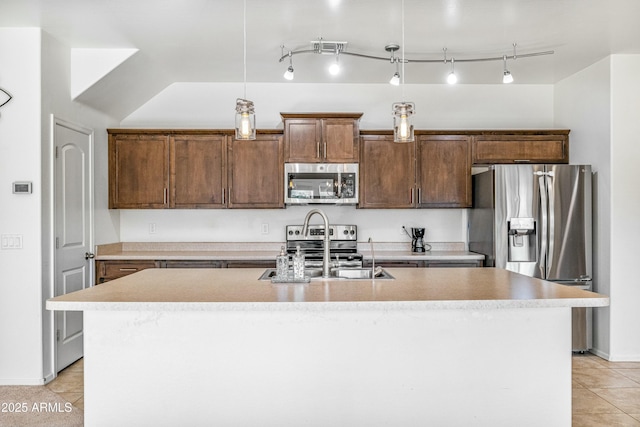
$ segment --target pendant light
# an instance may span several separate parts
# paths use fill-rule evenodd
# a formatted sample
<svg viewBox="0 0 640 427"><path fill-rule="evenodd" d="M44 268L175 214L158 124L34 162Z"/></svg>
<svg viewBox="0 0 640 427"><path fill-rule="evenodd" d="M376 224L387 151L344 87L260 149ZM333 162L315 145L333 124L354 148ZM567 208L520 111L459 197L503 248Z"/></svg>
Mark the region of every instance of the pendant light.
<svg viewBox="0 0 640 427"><path fill-rule="evenodd" d="M406 102L404 101L399 103L393 103L392 108L394 119L394 142L399 143L406 143L414 141L414 128L412 122L412 117L415 111L415 106L413 102ZM401 79L402 97L404 100L405 69L404 71L405 59L405 40L404 17L404 0L402 0L402 9L401 13L402 27L402 68Z"/></svg>
<svg viewBox="0 0 640 427"><path fill-rule="evenodd" d="M256 140L255 114L254 105L252 101L246 99L246 80L247 82L246 72L247 64L246 55L246 0L244 0L243 5L243 61L244 83L244 98L237 98L236 103L235 128L235 138L241 140Z"/></svg>

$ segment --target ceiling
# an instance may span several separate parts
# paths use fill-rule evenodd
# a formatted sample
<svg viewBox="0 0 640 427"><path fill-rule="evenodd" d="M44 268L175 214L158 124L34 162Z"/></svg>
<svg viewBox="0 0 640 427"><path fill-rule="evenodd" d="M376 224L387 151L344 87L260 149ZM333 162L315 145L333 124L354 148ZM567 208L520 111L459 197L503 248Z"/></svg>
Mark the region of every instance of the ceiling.
<svg viewBox="0 0 640 427"><path fill-rule="evenodd" d="M282 78L289 61L279 62L284 44L290 50L311 49L311 40L347 41L346 51L386 57L385 44L396 43L403 47L396 55L411 59L444 59L443 48L447 47L447 58L454 58L460 84L497 84L501 82L503 61L464 63L464 59L513 55L513 43L517 43L517 54L554 50L553 55L517 59L507 62L517 84L552 84L611 54L640 52L640 0L404 0L404 20L402 0L246 0L246 82L288 82ZM138 52L80 96L78 100L124 117L173 82L242 82L244 77L243 0L1 0L0 27L39 27L72 48L137 48ZM334 55L294 54L295 83L386 83L396 69L389 61L378 61L343 55L340 59L343 69L339 76L331 76L325 71ZM442 63L410 64L403 67L406 84L442 84L451 67ZM114 87L127 89L114 96Z"/></svg>

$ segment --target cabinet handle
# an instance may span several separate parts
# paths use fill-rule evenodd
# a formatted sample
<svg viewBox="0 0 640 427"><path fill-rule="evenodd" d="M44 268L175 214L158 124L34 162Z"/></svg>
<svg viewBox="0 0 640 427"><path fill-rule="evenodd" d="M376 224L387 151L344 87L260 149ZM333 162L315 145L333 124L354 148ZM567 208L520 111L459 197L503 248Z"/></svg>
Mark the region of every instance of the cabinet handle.
<svg viewBox="0 0 640 427"><path fill-rule="evenodd" d="M413 204L414 189L412 187L410 190L410 204Z"/></svg>
<svg viewBox="0 0 640 427"><path fill-rule="evenodd" d="M222 200L222 204L225 204L226 196L226 188L223 188Z"/></svg>
<svg viewBox="0 0 640 427"><path fill-rule="evenodd" d="M323 158L326 159L327 157L327 145L326 140L323 145L324 147L324 154Z"/></svg>
<svg viewBox="0 0 640 427"><path fill-rule="evenodd" d="M417 190L417 194L418 198L417 199L417 203L418 205L421 204L421 188L418 188Z"/></svg>
<svg viewBox="0 0 640 427"><path fill-rule="evenodd" d="M120 268L119 271L124 272L134 271L134 272L139 270L136 268Z"/></svg>
<svg viewBox="0 0 640 427"><path fill-rule="evenodd" d="M526 159L513 159L514 163L526 163L531 161L532 160Z"/></svg>
<svg viewBox="0 0 640 427"><path fill-rule="evenodd" d="M316 158L320 158L320 143L321 142L317 141L316 146Z"/></svg>
<svg viewBox="0 0 640 427"><path fill-rule="evenodd" d="M166 188L164 188L163 195L163 204L165 205L167 204L168 194L168 189Z"/></svg>

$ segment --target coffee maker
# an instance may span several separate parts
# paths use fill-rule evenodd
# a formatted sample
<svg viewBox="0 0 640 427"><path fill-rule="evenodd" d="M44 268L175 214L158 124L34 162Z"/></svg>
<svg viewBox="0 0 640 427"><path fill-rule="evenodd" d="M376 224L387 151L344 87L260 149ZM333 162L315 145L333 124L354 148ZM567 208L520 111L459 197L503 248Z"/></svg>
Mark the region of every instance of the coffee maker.
<svg viewBox="0 0 640 427"><path fill-rule="evenodd" d="M426 251L424 242L425 228L411 228L412 236L412 252L424 252Z"/></svg>
<svg viewBox="0 0 640 427"><path fill-rule="evenodd" d="M405 232L412 240L411 248L413 252L419 253L424 252L431 249L430 245L424 243L425 228L411 228L411 235L407 230L403 225L403 228Z"/></svg>

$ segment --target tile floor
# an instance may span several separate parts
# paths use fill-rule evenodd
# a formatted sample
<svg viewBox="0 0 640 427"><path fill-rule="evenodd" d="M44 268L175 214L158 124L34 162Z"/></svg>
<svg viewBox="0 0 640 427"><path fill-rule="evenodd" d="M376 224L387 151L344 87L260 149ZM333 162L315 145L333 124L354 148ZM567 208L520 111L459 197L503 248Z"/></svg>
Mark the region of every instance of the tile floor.
<svg viewBox="0 0 640 427"><path fill-rule="evenodd" d="M572 399L573 427L611 427L615 426L626 427L640 427L640 362L609 362L592 354L587 353L583 355L577 354L573 356L573 382ZM46 386L80 409L84 408L83 360L81 359L61 372L56 379Z"/></svg>

